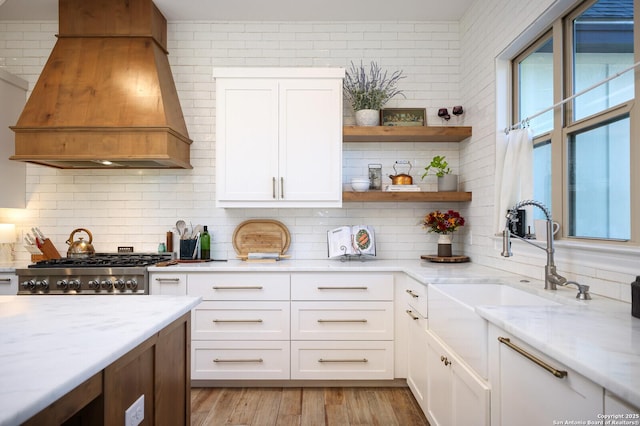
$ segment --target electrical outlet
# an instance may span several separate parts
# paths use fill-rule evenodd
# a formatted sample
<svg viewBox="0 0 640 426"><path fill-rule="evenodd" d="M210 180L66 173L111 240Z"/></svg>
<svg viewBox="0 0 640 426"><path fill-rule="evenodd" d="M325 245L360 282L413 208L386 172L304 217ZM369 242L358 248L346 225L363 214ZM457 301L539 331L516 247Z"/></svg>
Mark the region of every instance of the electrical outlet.
<svg viewBox="0 0 640 426"><path fill-rule="evenodd" d="M125 411L125 426L136 426L140 424L144 419L144 393Z"/></svg>

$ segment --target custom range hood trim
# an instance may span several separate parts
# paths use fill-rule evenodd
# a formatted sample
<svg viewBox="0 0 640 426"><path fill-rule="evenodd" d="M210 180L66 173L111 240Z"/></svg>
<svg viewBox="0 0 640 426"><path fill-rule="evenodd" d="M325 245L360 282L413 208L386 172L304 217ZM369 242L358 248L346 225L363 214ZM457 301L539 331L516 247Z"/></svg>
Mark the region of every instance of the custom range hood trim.
<svg viewBox="0 0 640 426"><path fill-rule="evenodd" d="M15 133L15 154L10 159L59 168L191 168L189 151L191 145L168 60L166 48L166 20L150 0L59 0L60 34L49 58L16 125L11 128Z"/></svg>

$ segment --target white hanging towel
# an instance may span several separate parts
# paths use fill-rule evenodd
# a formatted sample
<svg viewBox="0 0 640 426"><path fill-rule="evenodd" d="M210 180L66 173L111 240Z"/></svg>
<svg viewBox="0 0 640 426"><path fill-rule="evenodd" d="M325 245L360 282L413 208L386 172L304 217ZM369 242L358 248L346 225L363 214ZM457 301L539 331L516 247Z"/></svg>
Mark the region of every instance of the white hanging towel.
<svg viewBox="0 0 640 426"><path fill-rule="evenodd" d="M532 131L528 128L511 130L508 134L498 140L496 151L495 200L494 227L496 234L501 233L505 226L506 212L519 201L533 198L533 154ZM531 208L527 207L527 221L531 221Z"/></svg>

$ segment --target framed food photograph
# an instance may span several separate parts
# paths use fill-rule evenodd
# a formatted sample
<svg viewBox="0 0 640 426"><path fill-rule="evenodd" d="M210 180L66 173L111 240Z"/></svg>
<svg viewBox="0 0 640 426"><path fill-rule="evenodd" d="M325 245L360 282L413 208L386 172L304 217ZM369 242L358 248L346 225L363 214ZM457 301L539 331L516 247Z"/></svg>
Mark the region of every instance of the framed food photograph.
<svg viewBox="0 0 640 426"><path fill-rule="evenodd" d="M382 126L427 126L426 113L426 108L389 108L380 110L380 121Z"/></svg>

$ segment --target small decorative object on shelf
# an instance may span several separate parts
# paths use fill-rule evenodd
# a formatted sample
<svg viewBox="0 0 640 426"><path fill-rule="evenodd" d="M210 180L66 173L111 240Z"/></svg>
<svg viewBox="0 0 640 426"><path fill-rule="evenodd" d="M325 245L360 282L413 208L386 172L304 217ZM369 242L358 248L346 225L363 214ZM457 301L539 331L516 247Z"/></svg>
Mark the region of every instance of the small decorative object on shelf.
<svg viewBox="0 0 640 426"><path fill-rule="evenodd" d="M438 245L438 257L452 257L452 240L453 234L460 226L464 226L465 222L464 218L457 212L453 210L449 210L446 212L442 212L438 210L426 214L421 225L430 232L434 232L439 234Z"/></svg>
<svg viewBox="0 0 640 426"><path fill-rule="evenodd" d="M451 169L445 159L445 156L434 156L430 164L425 167L425 172L422 176L422 180L427 176L430 170L434 170L438 180L438 192L458 191L458 176L454 174L451 174Z"/></svg>
<svg viewBox="0 0 640 426"><path fill-rule="evenodd" d="M351 104L356 115L356 124L359 126L378 126L380 122L380 115L379 111L387 101L398 95L405 96L397 87L398 81L403 78L402 71L396 71L388 77L387 71L383 71L376 62L372 61L368 73L361 61L359 68L351 61L351 66L346 72L343 84L344 92L346 98Z"/></svg>
<svg viewBox="0 0 640 426"><path fill-rule="evenodd" d="M427 126L426 113L426 108L385 108L380 111L380 121L382 126L399 126L403 127L410 126Z"/></svg>

